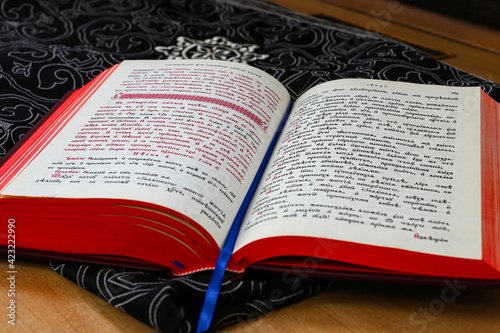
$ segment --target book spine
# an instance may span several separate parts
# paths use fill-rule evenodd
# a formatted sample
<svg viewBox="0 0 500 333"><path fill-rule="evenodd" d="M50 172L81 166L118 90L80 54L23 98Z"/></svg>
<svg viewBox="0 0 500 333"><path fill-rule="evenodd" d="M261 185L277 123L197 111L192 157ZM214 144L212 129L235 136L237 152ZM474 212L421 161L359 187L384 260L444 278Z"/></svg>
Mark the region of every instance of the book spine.
<svg viewBox="0 0 500 333"><path fill-rule="evenodd" d="M263 160L238 212L236 216L223 246L210 281L198 322L197 332L204 332L208 330L210 325L217 300L223 277L225 271L230 258L233 252L239 230L246 212L249 206L254 193L256 190L271 156L273 150L277 142L292 107L292 102L290 101L287 111L275 134Z"/></svg>

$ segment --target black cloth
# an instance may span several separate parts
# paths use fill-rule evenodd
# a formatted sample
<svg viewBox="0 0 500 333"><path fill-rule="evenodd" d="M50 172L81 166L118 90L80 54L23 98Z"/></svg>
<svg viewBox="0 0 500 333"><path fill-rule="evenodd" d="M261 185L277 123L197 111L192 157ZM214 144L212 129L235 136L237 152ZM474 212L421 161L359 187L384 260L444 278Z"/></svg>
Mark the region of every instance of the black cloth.
<svg viewBox="0 0 500 333"><path fill-rule="evenodd" d="M190 332L195 331L209 281L209 275L169 278L159 272L149 272L127 269L65 263L51 263L51 267L64 276L89 291L104 299L114 306L162 332ZM212 319L211 331L217 329L262 315L269 312L300 301L327 289L334 281L323 279L311 279L305 274L294 274L290 272L282 274L266 274L249 272L245 276L224 281L221 287L215 313Z"/></svg>
<svg viewBox="0 0 500 333"><path fill-rule="evenodd" d="M368 78L442 85L464 86L479 85L496 100L500 102L500 86L442 63L398 41L358 29L293 13L274 5L257 1L173 0L128 0L120 1L98 0L2 0L0 8L0 158L68 91L81 87L103 70L125 59L208 58L244 62L265 70L283 83L294 98L320 82L342 78ZM170 279L161 274L127 269L65 263L52 263L52 267L64 276L153 327L164 332L187 332L195 329L207 282L205 275ZM215 312L212 329L218 328L271 311L306 298L328 288L332 282L287 274L275 275L251 273L224 283Z"/></svg>

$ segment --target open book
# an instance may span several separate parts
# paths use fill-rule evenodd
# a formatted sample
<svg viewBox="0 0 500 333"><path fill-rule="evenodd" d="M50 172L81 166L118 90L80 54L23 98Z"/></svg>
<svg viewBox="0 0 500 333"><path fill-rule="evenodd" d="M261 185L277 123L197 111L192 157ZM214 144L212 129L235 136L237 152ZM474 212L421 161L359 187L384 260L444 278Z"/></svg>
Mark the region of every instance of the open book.
<svg viewBox="0 0 500 333"><path fill-rule="evenodd" d="M439 277L498 280L500 276L500 208L499 105L477 87L461 88L359 79L346 79L323 83L309 90L292 103L285 87L265 72L244 64L214 61L187 61L133 60L112 67L66 98L4 159L0 171L0 217L16 230L11 233L6 226L0 232L0 245L26 252L55 254L87 260L104 259L120 263L152 264L170 269L175 276L212 269L237 212L249 190L254 194L240 227L235 249L226 269L239 273L250 267L261 269L301 269L329 276L340 274ZM250 186L256 177L261 177L257 189Z"/></svg>

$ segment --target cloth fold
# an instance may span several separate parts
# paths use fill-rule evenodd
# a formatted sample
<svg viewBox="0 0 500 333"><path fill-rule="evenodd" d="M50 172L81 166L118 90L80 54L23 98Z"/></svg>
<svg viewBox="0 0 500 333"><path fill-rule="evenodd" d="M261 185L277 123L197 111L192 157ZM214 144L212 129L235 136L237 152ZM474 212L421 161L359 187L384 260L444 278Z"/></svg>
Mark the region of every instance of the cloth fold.
<svg viewBox="0 0 500 333"><path fill-rule="evenodd" d="M94 265L82 265L74 263L58 263L52 262L51 267L66 278L107 301L114 306L162 332L191 332L195 330L209 281L209 275L168 278L164 272L150 272L121 268L113 268ZM313 279L303 276L287 274L264 274L251 272L239 278L229 279L222 283L217 305L212 321L211 329L214 330L247 320L308 298L325 290L335 282L325 279Z"/></svg>

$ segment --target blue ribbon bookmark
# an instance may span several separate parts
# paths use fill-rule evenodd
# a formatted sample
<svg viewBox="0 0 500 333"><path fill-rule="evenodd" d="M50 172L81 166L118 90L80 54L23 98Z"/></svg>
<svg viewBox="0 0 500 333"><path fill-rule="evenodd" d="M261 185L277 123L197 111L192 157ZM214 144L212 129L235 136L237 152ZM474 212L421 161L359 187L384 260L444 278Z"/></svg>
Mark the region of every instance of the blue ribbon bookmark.
<svg viewBox="0 0 500 333"><path fill-rule="evenodd" d="M240 208L235 219L235 221L232 226L219 256L213 273L209 284L202 309L200 315L197 328L197 332L204 332L208 330L212 319L223 278L224 273L228 262L232 254L236 240L243 217L246 211L246 206L245 209Z"/></svg>
<svg viewBox="0 0 500 333"><path fill-rule="evenodd" d="M274 147L276 143L290 111L292 103L290 103L286 114L275 134L263 160L239 209L222 248L209 284L202 309L200 315L197 328L197 333L205 332L209 329L221 286L226 267L234 249L234 247L239 231L242 222L254 193L257 189L258 185L270 158Z"/></svg>

